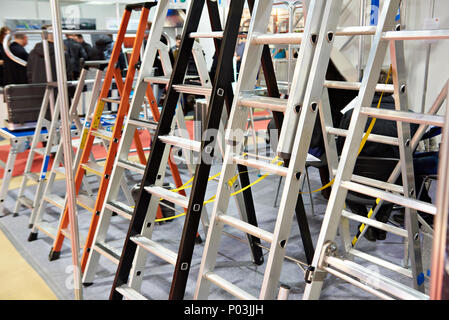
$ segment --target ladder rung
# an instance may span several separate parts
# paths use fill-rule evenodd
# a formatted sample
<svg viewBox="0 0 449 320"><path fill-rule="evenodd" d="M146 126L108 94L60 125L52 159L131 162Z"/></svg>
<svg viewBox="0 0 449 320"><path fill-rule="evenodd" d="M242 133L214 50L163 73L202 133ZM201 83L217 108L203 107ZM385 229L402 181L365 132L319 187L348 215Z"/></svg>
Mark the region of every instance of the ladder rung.
<svg viewBox="0 0 449 320"><path fill-rule="evenodd" d="M241 156L233 156L233 159L236 163L250 167L255 168L262 170L267 171L274 174L286 177L287 175L288 167L278 166L274 164L263 161L257 160L258 159L249 158Z"/></svg>
<svg viewBox="0 0 449 320"><path fill-rule="evenodd" d="M402 237L407 238L408 234L406 230L386 224L381 222L374 219L372 219L344 210L342 212L342 216L346 217L347 218L367 225L373 227L395 234Z"/></svg>
<svg viewBox="0 0 449 320"><path fill-rule="evenodd" d="M154 121L148 120L150 121L144 120L142 120L128 119L128 123L137 127L141 127L155 130L157 127L158 123Z"/></svg>
<svg viewBox="0 0 449 320"><path fill-rule="evenodd" d="M204 87L199 85L188 85L185 84L181 85L173 85L173 87L177 92L197 95L210 96L212 91L212 88L208 87Z"/></svg>
<svg viewBox="0 0 449 320"><path fill-rule="evenodd" d="M223 38L223 31L217 31L213 32L191 32L189 36L191 38Z"/></svg>
<svg viewBox="0 0 449 320"><path fill-rule="evenodd" d="M114 212L129 220L131 220L131 218L133 214L133 209L129 206L125 204L118 201L110 201L112 202L107 202L104 207Z"/></svg>
<svg viewBox="0 0 449 320"><path fill-rule="evenodd" d="M102 139L110 141L112 139L113 133L113 132L101 129L96 129L98 130L92 130L91 133L92 135Z"/></svg>
<svg viewBox="0 0 449 320"><path fill-rule="evenodd" d="M158 186L155 186L151 187L145 187L144 189L146 190L153 195L171 202L177 204L182 207L184 208L188 208L189 200L188 198L179 194Z"/></svg>
<svg viewBox="0 0 449 320"><path fill-rule="evenodd" d="M357 183L346 181L341 182L341 187L345 188L352 191L370 196L375 198L379 198L384 200L390 202L406 207L425 212L431 214L436 215L436 209L435 205L428 203L415 199L413 199L374 188L370 187Z"/></svg>
<svg viewBox="0 0 449 320"><path fill-rule="evenodd" d="M396 193L404 193L403 186L398 185L385 182L374 179L353 174L351 178L351 181L358 183L385 190Z"/></svg>
<svg viewBox="0 0 449 320"><path fill-rule="evenodd" d="M122 285L116 288L116 291L123 295L123 297L124 297L131 300L149 300L141 294L139 292L125 284L126 285Z"/></svg>
<svg viewBox="0 0 449 320"><path fill-rule="evenodd" d="M93 161L89 160L88 162L82 164L82 167L88 172L92 173L101 177L102 176L103 176L104 171L104 167Z"/></svg>
<svg viewBox="0 0 449 320"><path fill-rule="evenodd" d="M254 236L270 243L273 241L273 234L267 231L261 229L241 220L228 215L221 214L223 215L217 215L217 220L222 222L233 227L246 233L248 233Z"/></svg>
<svg viewBox="0 0 449 320"><path fill-rule="evenodd" d="M120 99L108 98L102 98L101 100L104 102L109 103L118 104L120 103Z"/></svg>
<svg viewBox="0 0 449 320"><path fill-rule="evenodd" d="M35 182L39 182L40 178L39 180L39 174L32 172L28 172L30 173L25 173L26 178L34 181Z"/></svg>
<svg viewBox="0 0 449 320"><path fill-rule="evenodd" d="M444 117L441 116L401 111L377 108L365 107L361 107L361 113L375 118L396 121L400 121L419 124L431 125L440 127L444 127Z"/></svg>
<svg viewBox="0 0 449 320"><path fill-rule="evenodd" d="M368 137L368 141L397 146L399 145L398 138L388 136L384 136L375 134L370 134ZM348 133L348 130L344 129L337 128L331 127L326 127L326 131L330 134L346 137Z"/></svg>
<svg viewBox="0 0 449 320"><path fill-rule="evenodd" d="M18 198L18 201L25 206L31 209L33 208L33 200L25 196L22 196Z"/></svg>
<svg viewBox="0 0 449 320"><path fill-rule="evenodd" d="M177 254L152 240L147 238L143 236L134 236L129 239L146 250L173 265L175 265L177 260Z"/></svg>
<svg viewBox="0 0 449 320"><path fill-rule="evenodd" d="M428 296L412 288L384 276L349 260L339 258L331 256L325 256L325 262L335 269L340 270L361 280L370 283L375 289L384 291L398 298L408 300L417 300L428 299ZM325 266L325 270L329 268Z"/></svg>
<svg viewBox="0 0 449 320"><path fill-rule="evenodd" d="M163 142L170 145L179 147L180 148L198 152L200 152L201 146L201 142L193 140L183 138L175 136L159 136L159 139Z"/></svg>
<svg viewBox="0 0 449 320"><path fill-rule="evenodd" d="M34 152L43 156L45 156L46 148L36 148L35 147ZM53 145L50 150L50 153L56 153L58 148L58 145Z"/></svg>
<svg viewBox="0 0 449 320"><path fill-rule="evenodd" d="M153 76L149 77L145 77L143 81L146 83L150 83L151 84L155 83L162 84L168 84L170 81L170 77L166 76Z"/></svg>
<svg viewBox="0 0 449 320"><path fill-rule="evenodd" d="M273 98L255 95L252 95L248 97L243 97L239 99L238 103L242 106L253 108L260 108L267 109L272 111L285 112L287 108L288 99Z"/></svg>
<svg viewBox="0 0 449 320"><path fill-rule="evenodd" d="M141 174L143 174L145 170L145 165L127 160L121 159L120 159L117 161L117 165L128 170Z"/></svg>
<svg viewBox="0 0 449 320"><path fill-rule="evenodd" d="M0 166L4 168L6 167L6 163L4 161L0 160Z"/></svg>
<svg viewBox="0 0 449 320"><path fill-rule="evenodd" d="M93 249L99 253L107 258L114 263L117 264L119 263L121 253L117 250L111 246L105 243L96 243L93 247Z"/></svg>
<svg viewBox="0 0 449 320"><path fill-rule="evenodd" d="M356 90L354 91L360 90L361 84L361 82L356 82L336 81L332 81L326 80L325 83L325 87L333 89L352 90ZM377 84L375 89L377 92L394 93L394 85L388 84Z"/></svg>
<svg viewBox="0 0 449 320"><path fill-rule="evenodd" d="M86 195L82 194L76 196L76 203L80 206L89 211L93 213L95 206L95 202L93 199Z"/></svg>
<svg viewBox="0 0 449 320"><path fill-rule="evenodd" d="M436 40L449 39L449 30L445 29L441 30L418 30L410 31L412 30L394 31L389 31L384 33L383 38L385 40Z"/></svg>
<svg viewBox="0 0 449 320"><path fill-rule="evenodd" d="M205 274L204 273L203 277L234 296L240 299L245 300L256 300L258 299L254 296L246 292L240 288L228 281L223 278L212 272L209 272Z"/></svg>
<svg viewBox="0 0 449 320"><path fill-rule="evenodd" d="M250 43L253 45L277 44L301 44L302 39L304 34L300 33L278 33L276 34L265 34L254 36L252 38Z"/></svg>
<svg viewBox="0 0 449 320"><path fill-rule="evenodd" d="M39 222L41 223L36 223L35 226L41 231L51 238L56 238L57 230L57 229L51 226L50 225L50 224L44 221Z"/></svg>
<svg viewBox="0 0 449 320"><path fill-rule="evenodd" d="M65 171L65 167L60 167L62 166L55 168L54 171L65 176L66 172Z"/></svg>
<svg viewBox="0 0 449 320"><path fill-rule="evenodd" d="M48 202L61 209L63 209L65 204L65 200L59 196L54 194L49 194L51 195L44 196L44 200Z"/></svg>
<svg viewBox="0 0 449 320"><path fill-rule="evenodd" d="M349 254L353 255L370 262L391 270L395 272L399 273L410 278L413 278L412 271L403 267L380 258L363 252L359 250L354 249L350 248L348 252Z"/></svg>

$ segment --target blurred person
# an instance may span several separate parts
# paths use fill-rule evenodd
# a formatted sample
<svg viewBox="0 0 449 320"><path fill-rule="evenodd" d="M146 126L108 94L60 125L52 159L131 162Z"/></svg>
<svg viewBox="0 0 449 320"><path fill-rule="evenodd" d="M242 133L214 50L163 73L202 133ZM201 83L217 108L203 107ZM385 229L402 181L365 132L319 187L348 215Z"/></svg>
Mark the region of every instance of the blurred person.
<svg viewBox="0 0 449 320"><path fill-rule="evenodd" d="M78 34L75 36L76 41L82 46L85 51L87 55L87 59L85 60L94 60L92 59L91 59L91 55L92 47L89 43L85 42L84 38L82 34Z"/></svg>
<svg viewBox="0 0 449 320"><path fill-rule="evenodd" d="M27 79L29 83L46 83L47 79L43 43L39 42L33 48L30 53L26 70L27 70ZM54 44L53 39L53 35L51 31L51 25L44 25L41 29L49 31L47 39L48 39L49 52L51 68L52 72L52 80L57 81L56 66ZM70 68L69 57L67 52L65 49L65 57L67 80L72 80L72 73Z"/></svg>
<svg viewBox="0 0 449 320"><path fill-rule="evenodd" d="M70 66L71 64L72 79L77 80L79 77L81 70L81 59L87 60L88 58L87 54L81 44L77 42L77 36L72 34L67 34L64 43L69 56Z"/></svg>
<svg viewBox="0 0 449 320"><path fill-rule="evenodd" d="M0 29L0 87L3 87L4 85L4 63L6 54L5 54L3 46L3 42L4 38L10 31L11 30L7 27L5 26Z"/></svg>
<svg viewBox="0 0 449 320"><path fill-rule="evenodd" d="M25 67L12 60L7 56L5 54L4 67L4 85L13 84L25 84L29 81L27 81L26 65ZM29 55L25 48L28 42L28 37L24 34L14 34L14 40L9 46L11 53L15 56L25 61L28 61Z"/></svg>

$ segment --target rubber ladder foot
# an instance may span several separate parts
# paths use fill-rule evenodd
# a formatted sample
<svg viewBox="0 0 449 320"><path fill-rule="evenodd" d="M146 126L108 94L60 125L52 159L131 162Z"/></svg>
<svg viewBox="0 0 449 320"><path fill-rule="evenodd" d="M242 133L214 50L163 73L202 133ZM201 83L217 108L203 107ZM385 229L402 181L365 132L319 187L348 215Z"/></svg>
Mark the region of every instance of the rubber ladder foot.
<svg viewBox="0 0 449 320"><path fill-rule="evenodd" d="M36 232L31 232L29 235L28 240L29 242L34 241L37 239L38 233Z"/></svg>
<svg viewBox="0 0 449 320"><path fill-rule="evenodd" d="M94 282L84 282L82 283L84 287L88 287L94 284L92 283Z"/></svg>
<svg viewBox="0 0 449 320"><path fill-rule="evenodd" d="M33 224L29 224L28 227L30 229L34 228L33 227Z"/></svg>
<svg viewBox="0 0 449 320"><path fill-rule="evenodd" d="M59 259L60 255L60 251L56 252L58 251L54 251L53 248L50 252L49 257L49 261L53 261Z"/></svg>

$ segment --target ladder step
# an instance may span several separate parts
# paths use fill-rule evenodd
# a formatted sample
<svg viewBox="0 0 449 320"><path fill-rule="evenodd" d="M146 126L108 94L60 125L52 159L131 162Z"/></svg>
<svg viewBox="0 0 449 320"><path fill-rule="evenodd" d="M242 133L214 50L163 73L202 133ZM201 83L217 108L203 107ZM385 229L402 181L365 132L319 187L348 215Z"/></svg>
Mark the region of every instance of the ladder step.
<svg viewBox="0 0 449 320"><path fill-rule="evenodd" d="M91 133L93 136L106 140L110 141L112 139L113 133L112 131L109 131L101 129L96 129L98 130L92 130Z"/></svg>
<svg viewBox="0 0 449 320"><path fill-rule="evenodd" d="M127 160L123 159L119 159L117 162L117 165L128 170L141 174L144 174L145 169L145 165Z"/></svg>
<svg viewBox="0 0 449 320"><path fill-rule="evenodd" d="M379 108L363 107L361 109L361 113L375 118L396 121L400 121L419 124L430 125L441 127L445 126L444 125L444 117L442 116L425 114L394 110L383 109Z"/></svg>
<svg viewBox="0 0 449 320"><path fill-rule="evenodd" d="M25 196L22 196L18 198L18 201L23 205L31 209L33 208L33 200Z"/></svg>
<svg viewBox="0 0 449 320"><path fill-rule="evenodd" d="M87 162L82 164L81 166L88 172L92 173L101 177L102 176L103 176L104 171L104 167L100 165L96 162L90 160Z"/></svg>
<svg viewBox="0 0 449 320"><path fill-rule="evenodd" d="M380 258L363 252L352 248L348 250L348 254L355 256L370 262L381 266L401 274L407 277L412 278L413 278L413 275L411 269L407 269L398 265L385 260Z"/></svg>
<svg viewBox="0 0 449 320"><path fill-rule="evenodd" d="M428 203L415 199L413 199L381 190L363 185L363 184L356 183L348 181L341 181L341 187L352 191L370 196L374 198L379 198L383 200L420 211L435 215L436 213L436 209L435 205Z"/></svg>
<svg viewBox="0 0 449 320"><path fill-rule="evenodd" d="M361 84L361 82L354 82L338 81L334 81L326 80L324 84L326 88L335 89L349 90L353 90L355 91L360 90ZM394 85L388 84L377 84L375 89L377 92L394 93Z"/></svg>
<svg viewBox="0 0 449 320"><path fill-rule="evenodd" d="M349 260L339 258L331 256L326 256L325 261L331 268L327 267L323 268L327 271L331 271L334 268L366 282L370 283L372 287L377 290L381 290L401 299L410 300L428 300L428 296L412 288L384 276L370 269L363 267L360 265Z"/></svg>
<svg viewBox="0 0 449 320"><path fill-rule="evenodd" d="M129 220L131 220L131 218L133 214L133 208L125 204L118 201L110 201L105 204L105 208L106 208L116 213Z"/></svg>
<svg viewBox="0 0 449 320"><path fill-rule="evenodd" d="M239 164L258 169L270 172L271 173L285 177L287 176L288 168L283 166L279 166L274 164L259 160L242 156L236 155L233 156L233 161Z"/></svg>
<svg viewBox="0 0 449 320"><path fill-rule="evenodd" d="M143 236L134 236L129 239L146 250L173 265L175 265L177 260L177 254L152 240L147 238Z"/></svg>
<svg viewBox="0 0 449 320"><path fill-rule="evenodd" d="M120 99L114 98L102 98L101 100L104 102L109 103L118 104L120 103Z"/></svg>
<svg viewBox="0 0 449 320"><path fill-rule="evenodd" d="M183 138L175 136L160 136L159 139L163 142L170 145L179 147L180 148L189 150L197 152L200 152L201 146L201 142L193 140Z"/></svg>
<svg viewBox="0 0 449 320"><path fill-rule="evenodd" d="M351 181L380 189L385 190L396 193L402 193L403 195L404 191L403 186L398 185L385 182L365 177L353 174L351 178Z"/></svg>
<svg viewBox="0 0 449 320"><path fill-rule="evenodd" d="M179 194L158 186L155 186L151 187L145 187L144 189L148 192L153 195L171 202L176 204L182 207L183 208L188 208L189 200L188 198Z"/></svg>
<svg viewBox="0 0 449 320"><path fill-rule="evenodd" d="M150 121L144 120L128 119L128 124L130 124L136 127L148 128L149 129L156 130L157 128L158 123L154 121L148 120Z"/></svg>
<svg viewBox="0 0 449 320"><path fill-rule="evenodd" d="M153 84L157 83L158 84L169 84L170 81L170 77L166 76L152 76L150 77L145 77L143 81L146 83Z"/></svg>
<svg viewBox="0 0 449 320"><path fill-rule="evenodd" d="M203 277L234 296L240 299L245 300L257 300L257 298L250 294L228 281L223 278L212 272L208 272L203 275Z"/></svg>
<svg viewBox="0 0 449 320"><path fill-rule="evenodd" d="M342 216L343 216L354 221L356 221L367 225L368 226L374 227L397 235L406 238L408 237L408 234L406 230L383 223L374 219L372 219L344 210L342 212Z"/></svg>
<svg viewBox="0 0 449 320"><path fill-rule="evenodd" d="M95 204L95 200L94 200L88 196L83 194L81 194L76 196L76 203L80 206L89 211L93 213L94 212Z"/></svg>
<svg viewBox="0 0 449 320"><path fill-rule="evenodd" d="M124 297L130 300L149 300L141 294L139 292L125 284L126 285L122 285L116 288L116 291L123 295L123 297Z"/></svg>
<svg viewBox="0 0 449 320"><path fill-rule="evenodd" d="M36 148L35 147L34 152L43 156L45 156L46 148ZM50 152L51 153L56 153L58 148L58 145L55 145L51 147Z"/></svg>
<svg viewBox="0 0 449 320"><path fill-rule="evenodd" d="M65 171L65 167L60 166L60 167L55 168L54 171L57 173L61 174L65 176L66 172Z"/></svg>
<svg viewBox="0 0 449 320"><path fill-rule="evenodd" d="M398 138L393 137L374 134L371 133L368 137L368 141L397 146L399 145L399 141ZM331 127L326 127L326 132L329 134L345 137L347 137L348 131L349 130Z"/></svg>
<svg viewBox="0 0 449 320"><path fill-rule="evenodd" d="M93 249L114 263L117 264L119 263L121 253L117 250L111 246L105 243L96 243L93 247Z"/></svg>
<svg viewBox="0 0 449 320"><path fill-rule="evenodd" d="M265 44L300 44L302 40L303 33L278 33L276 34L267 34L254 36L251 40L250 44L256 44L260 45ZM376 31L376 26L351 26L349 27L345 27L337 28L335 35L340 36L365 35L374 35Z"/></svg>
<svg viewBox="0 0 449 320"><path fill-rule="evenodd" d="M25 176L26 178L31 180L35 182L39 182L40 178L39 180L39 175L38 173L30 172L29 173L25 173Z"/></svg>
<svg viewBox="0 0 449 320"><path fill-rule="evenodd" d="M49 223L42 221L40 223L36 223L36 225L35 225L40 231L44 233L49 237L53 239L55 239L56 238L57 230L56 228L52 227Z"/></svg>
<svg viewBox="0 0 449 320"><path fill-rule="evenodd" d="M273 234L267 231L261 229L241 220L228 215L221 214L223 215L217 215L217 220L233 227L246 233L248 233L254 236L270 243L272 243L273 239Z"/></svg>
<svg viewBox="0 0 449 320"><path fill-rule="evenodd" d="M212 88L208 87L204 87L199 85L188 85L185 84L181 85L173 85L173 87L177 92L197 95L210 96L212 91Z"/></svg>
<svg viewBox="0 0 449 320"><path fill-rule="evenodd" d="M53 205L61 209L64 209L65 204L65 200L61 197L55 194L49 194L51 195L44 196L44 200Z"/></svg>
<svg viewBox="0 0 449 320"><path fill-rule="evenodd" d="M274 98L255 95L252 95L248 97L243 97L239 99L238 103L242 106L253 108L261 108L279 112L286 112L288 100L286 99Z"/></svg>

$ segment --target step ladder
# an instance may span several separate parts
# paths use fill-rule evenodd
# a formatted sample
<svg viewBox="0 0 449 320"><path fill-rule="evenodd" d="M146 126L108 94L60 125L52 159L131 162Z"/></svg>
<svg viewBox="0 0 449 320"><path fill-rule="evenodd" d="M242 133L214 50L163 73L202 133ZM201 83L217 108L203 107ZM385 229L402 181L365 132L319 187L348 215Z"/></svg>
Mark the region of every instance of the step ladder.
<svg viewBox="0 0 449 320"><path fill-rule="evenodd" d="M87 286L93 283L100 257L104 256L117 265L120 258L120 251L106 242L107 233L110 226L112 214L116 213L127 220L131 220L135 203L134 201L126 203L120 200L118 185L127 171L143 175L146 167L127 158L131 147L131 139L136 129L140 127L145 127L156 130L160 117L159 111L156 107L154 111L154 121L145 122L139 119L140 106L143 98L143 94L139 96L138 93L144 93L147 87L156 83L168 86L172 72L171 60L168 53L170 49L160 41L167 14L171 6L170 1L159 1L155 11L152 26L143 57L141 70L135 91L137 94L132 102L124 127L123 136L117 152L118 156L111 174L110 181L103 203L99 203L100 199L97 200L96 206L101 212L99 216L95 215L88 234L81 261L81 267L83 274L83 285ZM199 77L198 89L207 88L210 92L211 84L207 66L201 46L196 41L192 51ZM175 120L180 138L186 141L190 140L181 107L176 108ZM186 193L182 187L182 182L179 176L179 171L175 163L169 157L168 165L174 179L180 195L185 197ZM164 75L156 77L148 75L151 70L157 53L160 58ZM190 174L194 175L193 160L194 155L188 150L184 157ZM207 226L207 213L202 218L205 229ZM205 94L209 98L209 91Z"/></svg>
<svg viewBox="0 0 449 320"><path fill-rule="evenodd" d="M241 288L225 279L222 275L225 271L221 268L220 276L215 271L222 230L226 225L261 238L270 244L269 254L258 299L276 299L282 267L293 218L293 214L302 204L302 199L299 195L300 188L316 117L319 112L323 130L323 136L328 137L325 130L333 127L325 77L335 36L364 34L373 30L355 27L337 28L342 1L309 1L304 32L288 34L265 34L273 5L273 1L256 1L247 41L248 45L244 53L237 90L238 96L235 100L226 138L227 146L215 204L203 254L194 299L207 299L212 283L239 299L257 299L256 295ZM261 169L269 173L285 177L285 182L274 231L255 228L227 214L230 192L225 186L237 163L244 163L248 166ZM257 78L257 68L254 64L260 51L260 45L270 43L301 44L291 87L291 93L288 99L275 99L257 96L252 93ZM246 157L243 153L243 140L231 132L245 128L248 109L257 107L284 112L285 114L277 150L278 155L283 161L275 158L268 162ZM296 213L308 264L312 261L313 251L307 255L307 248L313 247L306 215ZM324 139L331 177L337 161L335 141ZM336 81L331 84L340 89L361 85L356 83L351 85ZM283 166L278 165L283 162Z"/></svg>
<svg viewBox="0 0 449 320"><path fill-rule="evenodd" d="M75 172L75 188L77 205L87 210L93 214L98 214L95 210L95 198L104 197L114 160L120 140L124 119L128 112L130 101L130 95L133 88L134 77L137 69L140 67L139 58L148 19L150 9L158 3L155 2L146 2L126 5L118 33L105 75L99 96L92 118L88 120L89 131L82 138L82 151L81 158ZM133 11L140 11L140 17L126 76L125 83L123 83L119 69L115 68L122 46L129 22ZM64 231L68 226L69 220L67 202L66 202L49 256L49 260L58 260L63 242L67 235ZM98 191L94 197L87 197L79 193L81 186L87 172L103 178ZM106 103L119 103L114 126L113 131L106 131L99 128ZM93 144L96 138L108 140L107 157L104 165L100 165L96 162L91 161ZM138 133L136 132L134 139L140 162L145 163L146 159ZM119 100L108 98L108 93L111 87L113 76L121 94ZM152 102L151 96L147 99Z"/></svg>
<svg viewBox="0 0 449 320"><path fill-rule="evenodd" d="M63 145L61 140L58 145L52 147L57 150L54 156L54 162L49 174L42 174L42 178L39 182L37 187L36 196L38 202L34 206L30 218L29 227L32 229L27 241L32 241L36 240L38 235L37 231L40 230L46 235L54 239L56 238L57 229L45 221L45 216L47 205L51 204L59 210L63 210L68 197L60 197L55 192L60 190L54 186L57 176L61 176L65 177L65 166L63 162ZM85 80L89 69L96 69L91 95L91 100L87 112L88 117L93 112L101 87L101 83L104 71L103 70L108 61L93 61L91 62L85 62L81 72L79 82L77 88L83 88L85 84ZM76 149L73 164L75 168L80 162L84 142L82 137L86 137L89 129L89 119L82 119L78 116L76 108L79 97L80 90L76 90L73 102L69 112L70 120L75 123L76 128L81 128L78 130L80 139L72 140L72 147ZM84 191L84 197L92 196L92 191L88 183L83 181ZM98 137L93 142L106 148L106 141ZM102 126L102 130L106 131L108 128ZM49 151L47 147L47 152L46 156L50 156ZM95 161L95 158L91 157L91 161Z"/></svg>
<svg viewBox="0 0 449 320"><path fill-rule="evenodd" d="M423 268L417 210L435 215L436 209L434 205L417 200L414 184L412 152L416 149L420 138L428 125L444 126L444 117L435 115L436 111L433 106L429 114L412 113L408 111L406 75L404 56L404 40L447 39L449 34L448 30L414 31L400 30L400 22L394 21L401 1L389 0L384 2L380 15L376 33L374 37L358 98L351 121L326 212L318 240L315 254L305 289L304 299L318 299L327 272L382 299L428 299L425 289L425 278ZM400 161L387 183L354 175L353 172L368 117L396 121L398 130L397 144L400 152ZM406 245L406 260L410 259L410 267L404 267L392 262L356 249L352 245L349 230L349 219L361 222L365 225L387 231L404 238ZM344 204L348 190L374 197L380 200L398 204L405 208L405 229L391 226L372 219L364 219L344 209ZM394 88L396 110L387 110L365 107L371 103L374 94L375 82L378 76L389 46ZM379 267L395 271L400 275L410 278L407 285L384 275ZM410 131L410 123L420 124L420 127L412 139ZM342 244L340 248L335 243L338 228ZM402 186L395 184L400 173L402 177ZM374 272L367 265L379 268L379 272ZM391 139L387 137L382 143L391 143ZM357 263L355 259L361 259L363 263Z"/></svg>
<svg viewBox="0 0 449 320"><path fill-rule="evenodd" d="M31 144L30 151L28 156L23 179L19 191L14 211L17 216L21 207L24 206L32 210L30 217L30 226L32 226L34 219L33 214L42 197L42 191L47 179L47 174L50 170L49 163L51 158L62 144L59 140L59 128L60 124L59 115L59 103L56 103L53 113L53 120L49 121L45 118L47 111L47 107L42 108L40 112L37 127L41 128L41 122L49 122L48 131L48 139L46 147L42 148L37 148L37 144L39 140L38 135L35 135ZM86 82L87 69L83 69L78 82L76 88L72 101L69 112L71 123L73 124L72 137L76 137L80 134L82 127L81 121L78 116L77 110L82 92ZM44 158L40 173L30 172L37 153ZM25 195L26 189L30 187L29 182L37 183L34 198L30 198ZM53 163L59 163L55 157Z"/></svg>
<svg viewBox="0 0 449 320"><path fill-rule="evenodd" d="M145 297L140 291L147 253L150 252L175 266L173 278L168 299L183 299L184 295L199 223L203 209L207 184L216 141L220 143L220 134L211 136L203 135L201 143L172 136L173 128L172 124L180 92L193 92L203 95L210 95L207 120L203 128L215 131L225 124L219 123L225 121L223 113L229 114L231 104L233 99L231 83L232 79L232 63L244 1L231 1L225 29L221 29L217 1L206 1L212 30L207 36L213 38L218 56L217 70L212 87L199 89L184 84L184 77L187 66L187 58L196 38L205 37L202 33L196 32L205 2L204 0L192 0L190 5L185 25L179 54L171 78L166 99L147 165L141 185L139 200L136 206L125 241L110 296L111 299L132 299ZM162 188L164 173L171 146L194 151L199 154L199 160L195 167L195 172L189 197L185 197ZM187 210L179 248L177 253L151 239L155 220L155 210L161 198L175 203ZM249 188L243 193L245 212L241 218L256 224L251 194L248 195ZM254 261L257 265L263 262L260 248L255 245L259 239L250 238L250 245ZM242 184L249 180L246 167L242 166L239 174L243 177ZM234 183L232 190L240 184ZM222 108L226 103L226 111Z"/></svg>

